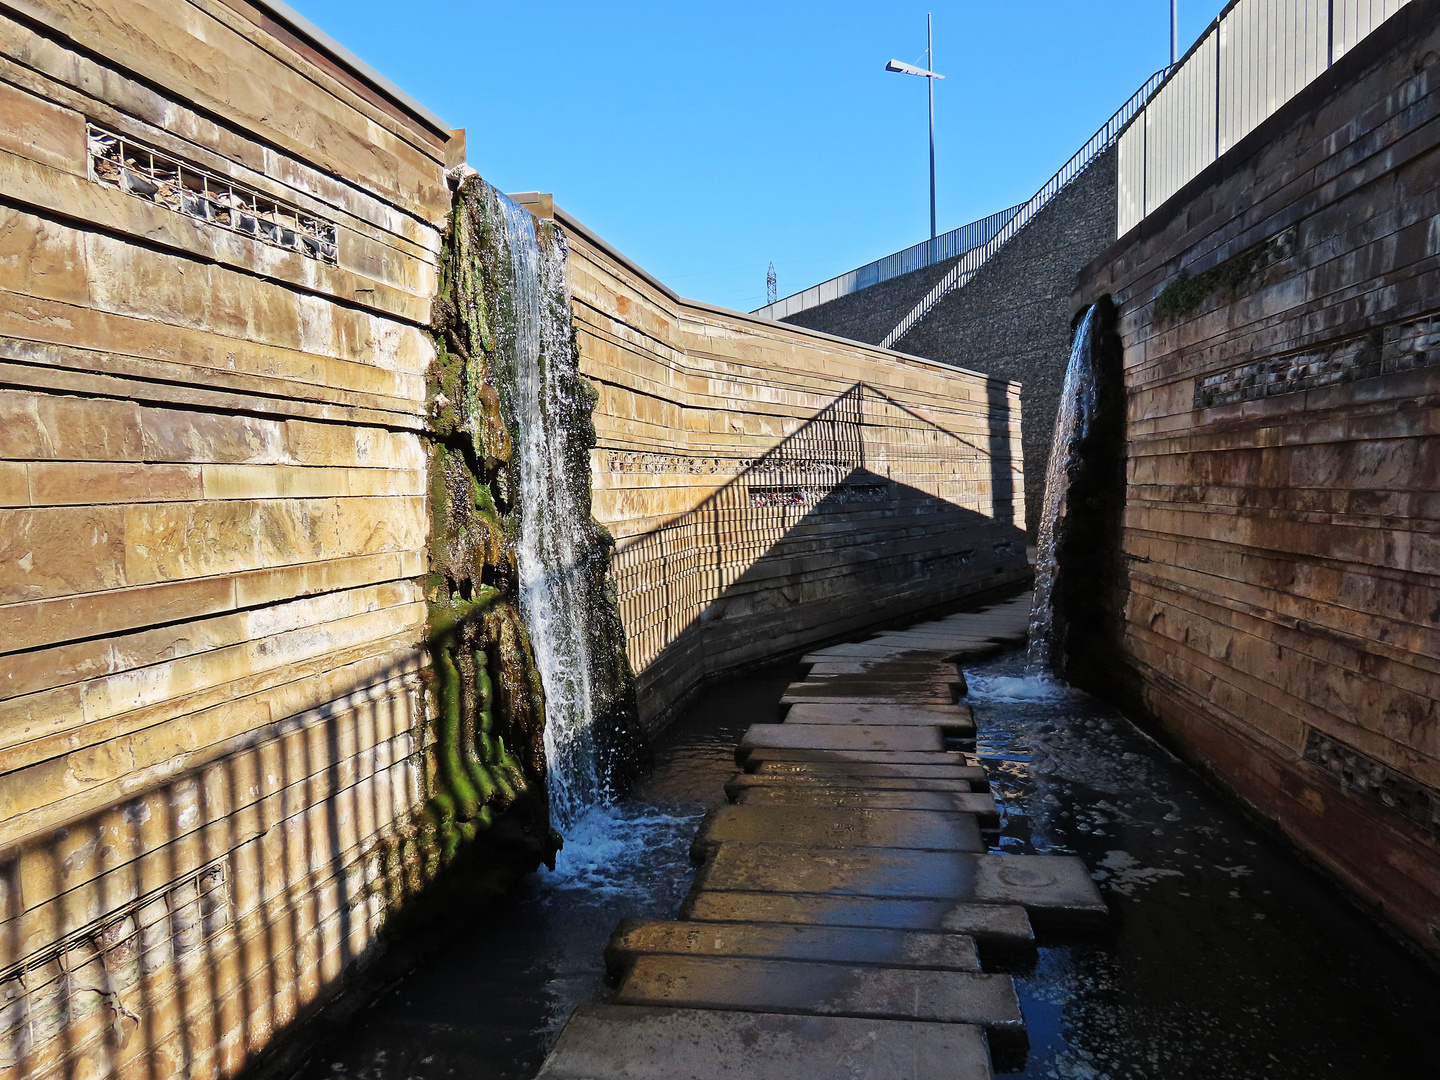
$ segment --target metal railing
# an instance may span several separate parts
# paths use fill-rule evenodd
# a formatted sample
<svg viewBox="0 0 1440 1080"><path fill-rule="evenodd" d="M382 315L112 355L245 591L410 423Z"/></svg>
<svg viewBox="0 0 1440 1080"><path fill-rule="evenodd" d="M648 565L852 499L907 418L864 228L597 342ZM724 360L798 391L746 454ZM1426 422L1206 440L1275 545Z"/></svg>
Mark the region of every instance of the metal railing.
<svg viewBox="0 0 1440 1080"><path fill-rule="evenodd" d="M1061 168L1032 198L1021 206L995 235L982 245L969 251L900 321L881 343L884 348L891 348L945 296L954 289L962 286L1021 229L1025 227L1053 198L1088 167L1102 153L1114 144L1121 132L1144 106L1169 73L1168 67L1154 73L1109 120Z"/></svg>
<svg viewBox="0 0 1440 1080"><path fill-rule="evenodd" d="M1401 10L1408 0L1230 0L1175 68L1172 78L1158 90L1120 140L1118 153L1117 236L1123 236L1159 208L1378 27Z"/></svg>
<svg viewBox="0 0 1440 1080"><path fill-rule="evenodd" d="M778 320L903 275L943 262L988 242L1021 208L1017 205L990 215L946 233L904 249L757 309L751 314Z"/></svg>

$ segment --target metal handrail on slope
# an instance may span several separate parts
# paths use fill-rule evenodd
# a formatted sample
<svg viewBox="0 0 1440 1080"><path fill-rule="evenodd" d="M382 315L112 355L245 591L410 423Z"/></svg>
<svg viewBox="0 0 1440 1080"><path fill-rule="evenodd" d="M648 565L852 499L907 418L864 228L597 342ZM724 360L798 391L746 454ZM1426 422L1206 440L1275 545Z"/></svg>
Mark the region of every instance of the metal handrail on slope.
<svg viewBox="0 0 1440 1080"><path fill-rule="evenodd" d="M881 347L889 349L924 317L950 291L967 283L982 266L1062 190L1117 140L1119 135L1169 75L1170 68L1166 67L1152 75L1091 139L1087 141L1035 195L1021 207L989 242L966 253L954 267L911 309L882 341Z"/></svg>

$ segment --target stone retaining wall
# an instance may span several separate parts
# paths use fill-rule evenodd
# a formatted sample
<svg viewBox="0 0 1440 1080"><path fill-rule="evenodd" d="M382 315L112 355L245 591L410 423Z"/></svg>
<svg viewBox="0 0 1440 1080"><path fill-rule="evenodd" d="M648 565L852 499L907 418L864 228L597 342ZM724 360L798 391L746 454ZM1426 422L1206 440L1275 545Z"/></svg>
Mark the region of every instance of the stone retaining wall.
<svg viewBox="0 0 1440 1080"><path fill-rule="evenodd" d="M1116 151L1105 151L995 254L965 286L949 293L896 344L900 350L1019 382L1026 424L1023 444L1026 517L1032 542L1039 522L1052 434L1069 353L1069 306L1076 273L1114 241L1116 225ZM954 263L953 259L793 315L788 322L878 343Z"/></svg>
<svg viewBox="0 0 1440 1080"><path fill-rule="evenodd" d="M256 8L210 0L48 0L0 13L0 759L0 1065L27 1076L229 1076L333 987L423 871L406 846L425 778L420 649L426 616L420 585L427 535L423 376L434 351L427 330L447 195L444 133L323 47Z"/></svg>
<svg viewBox="0 0 1440 1080"><path fill-rule="evenodd" d="M652 727L664 722L707 678L789 654L831 637L1026 581L1018 387L1004 380L677 298L562 213L571 243L570 272L584 374L597 386L594 513L618 540L614 577L638 685L642 718Z"/></svg>
<svg viewBox="0 0 1440 1080"><path fill-rule="evenodd" d="M1440 951L1440 572L1440 471L1440 2L1416 0L1096 261L1082 278L1076 305L1108 292L1117 300L1128 405L1128 472L1124 533L1122 668L1110 672L1184 750L1426 950Z"/></svg>

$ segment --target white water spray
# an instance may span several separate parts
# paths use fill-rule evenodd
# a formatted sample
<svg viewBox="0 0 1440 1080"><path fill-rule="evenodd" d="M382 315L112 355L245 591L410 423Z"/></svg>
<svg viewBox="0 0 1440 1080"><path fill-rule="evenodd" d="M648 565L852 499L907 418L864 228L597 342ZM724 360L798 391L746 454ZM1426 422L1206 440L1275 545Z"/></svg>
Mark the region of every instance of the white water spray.
<svg viewBox="0 0 1440 1080"><path fill-rule="evenodd" d="M544 734L550 807L557 826L570 827L589 808L606 799L595 756L593 670L583 569L591 534L588 508L578 496L570 471L577 458L570 421L574 406L570 399L578 362L572 344L564 246L558 237L542 249L537 239L535 219L521 206L496 193L504 221L512 275L513 329L510 357L520 520L517 554L521 609L546 697Z"/></svg>
<svg viewBox="0 0 1440 1080"><path fill-rule="evenodd" d="M1069 470L1075 454L1075 445L1088 434L1094 417L1097 393L1091 351L1092 326L1095 310L1093 305L1085 314L1075 333L1068 363L1050 451L1038 538L1035 591L1029 627L1028 661L1031 666L1042 670L1049 668L1053 617L1052 599L1057 567L1055 531L1057 524L1066 514L1070 479Z"/></svg>

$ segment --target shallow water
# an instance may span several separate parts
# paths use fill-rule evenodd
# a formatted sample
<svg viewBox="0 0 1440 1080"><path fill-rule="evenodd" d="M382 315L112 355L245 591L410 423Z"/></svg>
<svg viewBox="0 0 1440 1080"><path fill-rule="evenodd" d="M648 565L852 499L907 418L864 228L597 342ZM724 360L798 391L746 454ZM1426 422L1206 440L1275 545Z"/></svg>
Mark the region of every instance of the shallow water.
<svg viewBox="0 0 1440 1080"><path fill-rule="evenodd" d="M1026 675L1021 653L967 669L979 732L978 748L1002 811L998 850L1081 855L1091 867L1116 917L1104 934L1046 944L1033 971L1016 976L1032 1048L1023 1077L1072 1080L1402 1080L1440 1078L1440 982L1322 878L1255 828L1192 772L1110 707L1066 687ZM571 829L554 871L536 874L511 902L479 915L475 925L377 999L310 1070L306 1078L520 1080L534 1075L573 1006L605 991L601 950L620 917L672 917L694 877L687 850L696 825L734 771L733 747L750 723L773 721L779 696L796 673L788 671L734 681L713 689L658 741L655 772L614 809L593 811Z"/></svg>
<svg viewBox="0 0 1440 1080"><path fill-rule="evenodd" d="M375 1000L306 1071L306 1080L428 1080L461 1076L467 1080L522 1080L535 1074L574 1006L605 990L602 951L615 924L623 917L673 918L695 875L687 851L705 810L724 800L723 785L735 772L734 747L747 727L756 722L775 722L780 695L799 674L789 668L723 684L710 690L656 742L654 771L614 807L592 809L566 830L566 842L553 872L540 869L510 901L480 913L475 923Z"/></svg>
<svg viewBox="0 0 1440 1080"><path fill-rule="evenodd" d="M966 670L979 733L978 750L1002 811L999 851L1081 855L1090 866L1115 915L1113 928L1101 936L1042 947L1035 971L1016 980L1033 1045L1024 1077L1088 1080L1300 1080L1440 1077L1440 1044L1433 1027L1440 1018L1440 981L1315 872L1254 827L1193 773L1109 706L1055 682L1026 676L1023 656L1015 654Z"/></svg>

